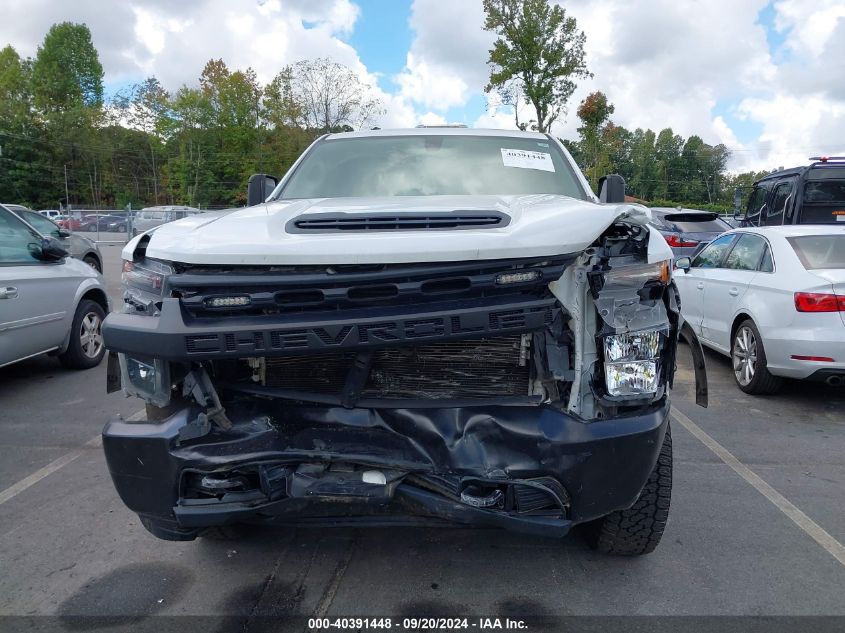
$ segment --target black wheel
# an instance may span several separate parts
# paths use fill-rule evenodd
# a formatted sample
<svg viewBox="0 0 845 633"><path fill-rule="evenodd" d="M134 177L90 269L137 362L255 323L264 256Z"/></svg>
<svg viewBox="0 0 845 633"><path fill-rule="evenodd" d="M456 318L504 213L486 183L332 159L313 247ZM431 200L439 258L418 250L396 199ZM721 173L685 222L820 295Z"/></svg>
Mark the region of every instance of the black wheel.
<svg viewBox="0 0 845 633"><path fill-rule="evenodd" d="M585 525L586 537L591 547L602 553L631 556L646 554L652 552L658 545L664 532L668 518L671 497L672 481L672 442L670 428L667 427L662 446L655 466L636 503L629 509L615 512Z"/></svg>
<svg viewBox="0 0 845 633"><path fill-rule="evenodd" d="M77 308L74 316L68 349L58 357L63 366L74 369L88 369L99 365L105 353L105 348L101 329L105 314L103 308L96 302L89 300L82 300Z"/></svg>
<svg viewBox="0 0 845 633"><path fill-rule="evenodd" d="M100 261L95 256L91 255L86 255L82 261L87 264L99 273L102 273L102 269Z"/></svg>
<svg viewBox="0 0 845 633"><path fill-rule="evenodd" d="M763 395L775 393L782 386L782 379L771 374L767 368L767 360L762 338L758 330L752 320L748 319L740 324L733 337L731 352L732 365L735 379L739 388L746 393L757 395Z"/></svg>

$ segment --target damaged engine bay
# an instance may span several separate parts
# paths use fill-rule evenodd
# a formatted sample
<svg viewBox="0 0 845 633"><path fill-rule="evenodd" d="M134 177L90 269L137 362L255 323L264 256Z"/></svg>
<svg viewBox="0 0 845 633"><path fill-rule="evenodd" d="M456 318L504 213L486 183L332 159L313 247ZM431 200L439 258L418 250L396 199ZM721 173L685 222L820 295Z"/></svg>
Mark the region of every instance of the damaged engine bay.
<svg viewBox="0 0 845 633"><path fill-rule="evenodd" d="M144 236L125 265L126 309L106 323L110 387L145 399L150 432L132 450L141 452L137 461L122 459L137 432L136 424L114 420L103 434L110 468L121 496L156 536L189 540L204 526L243 521L339 524L393 520L491 524L537 534L562 536L571 526L631 505L638 497L663 441L677 340L682 326L668 259L649 263L649 232L637 217L614 222L593 245L577 255L438 263L276 267L230 267L188 265L147 259ZM144 463L170 471L172 478L152 477Z"/></svg>

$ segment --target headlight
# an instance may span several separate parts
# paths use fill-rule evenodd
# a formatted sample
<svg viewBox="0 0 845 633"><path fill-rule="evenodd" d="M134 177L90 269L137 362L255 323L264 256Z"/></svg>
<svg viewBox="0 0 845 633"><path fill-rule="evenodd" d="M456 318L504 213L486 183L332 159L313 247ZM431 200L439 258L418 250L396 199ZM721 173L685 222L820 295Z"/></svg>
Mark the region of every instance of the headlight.
<svg viewBox="0 0 845 633"><path fill-rule="evenodd" d="M124 300L130 312L152 315L157 313L156 303L161 301L164 293L166 277L174 272L169 265L155 260L143 259L139 261L123 260L122 280L124 289Z"/></svg>
<svg viewBox="0 0 845 633"><path fill-rule="evenodd" d="M636 396L656 393L659 386L659 364L658 360L666 333L660 330L647 330L606 336L603 343L605 366L605 375L607 391L610 396Z"/></svg>
<svg viewBox="0 0 845 633"><path fill-rule="evenodd" d="M122 387L127 394L139 397L160 407L166 406L169 402L171 389L168 363L159 359L141 359L118 354L122 375Z"/></svg>
<svg viewBox="0 0 845 633"><path fill-rule="evenodd" d="M604 276L605 285L615 285L641 287L646 283L652 281L657 281L663 284L668 284L671 279L671 271L670 260L664 260L654 263L640 263L632 265L621 265L610 269Z"/></svg>

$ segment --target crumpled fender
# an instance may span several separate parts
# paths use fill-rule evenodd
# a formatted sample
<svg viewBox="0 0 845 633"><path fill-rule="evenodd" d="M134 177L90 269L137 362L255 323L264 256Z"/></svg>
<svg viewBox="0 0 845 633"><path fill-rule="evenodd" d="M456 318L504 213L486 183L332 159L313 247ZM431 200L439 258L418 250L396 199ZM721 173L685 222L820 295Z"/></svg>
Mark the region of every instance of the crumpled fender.
<svg viewBox="0 0 845 633"><path fill-rule="evenodd" d="M683 318L680 307L680 297L676 287L673 282L669 298L671 309L677 313L678 317L679 338L683 338L688 345L692 355L694 373L696 385L696 404L705 408L708 408L708 388L705 359L702 346L692 328Z"/></svg>

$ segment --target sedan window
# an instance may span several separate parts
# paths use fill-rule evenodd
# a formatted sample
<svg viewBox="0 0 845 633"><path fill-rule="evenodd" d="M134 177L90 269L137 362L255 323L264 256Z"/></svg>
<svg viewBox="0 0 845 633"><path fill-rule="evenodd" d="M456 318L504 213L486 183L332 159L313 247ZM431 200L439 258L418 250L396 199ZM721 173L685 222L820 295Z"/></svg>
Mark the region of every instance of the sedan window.
<svg viewBox="0 0 845 633"><path fill-rule="evenodd" d="M713 241L696 256L692 263L692 267L697 268L715 268L720 267L725 255L730 248L737 235L731 234L719 238Z"/></svg>
<svg viewBox="0 0 845 633"><path fill-rule="evenodd" d="M758 236L750 234L742 234L734 247L728 256L725 263L725 268L737 270L741 270L756 271L761 261L763 254L766 249L766 242Z"/></svg>
<svg viewBox="0 0 845 633"><path fill-rule="evenodd" d="M760 272L771 273L774 271L774 265L772 257L771 251L767 246L761 262L760 268Z"/></svg>
<svg viewBox="0 0 845 633"><path fill-rule="evenodd" d="M787 238L801 261L802 265L808 270L827 269L845 269L845 235L813 235Z"/></svg>

